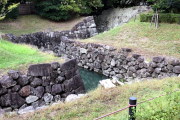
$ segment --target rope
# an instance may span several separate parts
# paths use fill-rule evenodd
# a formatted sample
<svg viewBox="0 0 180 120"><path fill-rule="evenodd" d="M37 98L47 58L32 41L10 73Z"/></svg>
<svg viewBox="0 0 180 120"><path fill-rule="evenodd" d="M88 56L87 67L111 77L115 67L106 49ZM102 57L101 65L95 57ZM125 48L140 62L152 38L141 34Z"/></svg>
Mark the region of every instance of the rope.
<svg viewBox="0 0 180 120"><path fill-rule="evenodd" d="M135 105L130 105L121 109L118 110L110 113L102 116L94 119L94 120L98 120L109 116L117 113L124 110L128 109L130 107L135 107L140 104L150 101L151 101L157 98L168 95L169 94L171 94L175 92L180 91L180 90L176 90L167 94L162 95L152 98L149 99L138 103Z"/></svg>
<svg viewBox="0 0 180 120"><path fill-rule="evenodd" d="M130 107L128 106L126 107L113 112L102 116L95 119L93 120L98 120L111 115L124 110Z"/></svg>
<svg viewBox="0 0 180 120"><path fill-rule="evenodd" d="M149 99L141 102L137 103L137 105L140 104L150 101L151 101L157 98L168 95L169 94L171 94L175 92L180 91L180 90L176 90L167 94L162 95L152 98Z"/></svg>

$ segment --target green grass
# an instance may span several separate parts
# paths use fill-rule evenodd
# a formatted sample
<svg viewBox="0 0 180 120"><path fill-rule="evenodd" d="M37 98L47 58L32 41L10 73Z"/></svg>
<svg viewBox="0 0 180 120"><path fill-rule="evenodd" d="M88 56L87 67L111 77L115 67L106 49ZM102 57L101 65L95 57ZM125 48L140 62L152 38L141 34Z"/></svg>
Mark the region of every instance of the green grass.
<svg viewBox="0 0 180 120"><path fill-rule="evenodd" d="M135 53L139 53L147 57L157 56L159 55L180 58L180 25L177 24L173 24L161 23L159 28L157 30L154 26L150 26L150 23L139 22L139 18L134 22L132 19L129 23L122 25L124 26L117 27L109 31L105 32L93 37L86 40L81 41L84 42L89 43L101 43L113 46L117 48L122 48L126 47L131 48L133 49Z"/></svg>
<svg viewBox="0 0 180 120"><path fill-rule="evenodd" d="M72 29L73 26L79 22L82 21L83 17L75 18L75 19L64 22L55 22L44 19L36 15L25 15L23 16L19 16L18 19L5 21L0 21L0 32L5 33L11 33L17 35L32 33L42 31L57 31L68 30Z"/></svg>
<svg viewBox="0 0 180 120"><path fill-rule="evenodd" d="M160 80L155 80L145 81L111 89L106 90L99 87L95 90L90 92L87 96L78 100L74 102L62 104L55 105L43 110L37 112L33 114L29 114L22 116L6 116L6 119L11 120L18 120L22 119L33 120L91 120L105 114L115 111L128 105L128 100L130 96L134 96L138 98L138 102L146 100L150 98L154 97L171 92L177 89L180 89L180 81L179 83L180 78L175 77L173 78L168 78ZM175 93L158 98L149 102L147 102L137 106L137 120L179 120L180 118L179 114L180 108L179 104L180 98L180 92L175 92ZM128 116L128 108L127 110L120 112L116 114L103 119L101 120L127 120Z"/></svg>
<svg viewBox="0 0 180 120"><path fill-rule="evenodd" d="M5 69L18 69L18 68L26 66L33 63L37 63L53 61L53 60L57 59L57 58L50 54L40 52L38 49L32 47L32 46L17 44L12 43L4 40L0 40L0 69L1 71Z"/></svg>

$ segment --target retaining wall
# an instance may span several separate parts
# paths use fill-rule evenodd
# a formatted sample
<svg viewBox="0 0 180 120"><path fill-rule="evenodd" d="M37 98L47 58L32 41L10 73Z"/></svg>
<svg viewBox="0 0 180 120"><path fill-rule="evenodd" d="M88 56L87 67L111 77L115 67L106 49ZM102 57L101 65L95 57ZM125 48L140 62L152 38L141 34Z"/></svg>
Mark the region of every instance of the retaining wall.
<svg viewBox="0 0 180 120"><path fill-rule="evenodd" d="M20 42L26 42L28 44L35 44L39 47L41 45L41 46L45 46L41 44L47 43L46 44L50 43L55 40L56 41L60 39L60 37L65 36L71 39L83 39L88 38L94 36L98 34L97 32L96 25L94 21L94 17L92 16L88 16L90 17L87 17L82 21L76 24L71 30L63 31L45 32L40 32L29 34L25 34L17 37L12 34L7 34L3 36L5 38L3 39L9 38L13 41L17 43Z"/></svg>
<svg viewBox="0 0 180 120"><path fill-rule="evenodd" d="M122 8L113 8L106 10L103 11L102 14L95 16L94 15L96 26L97 24L97 28L98 32L102 32L107 31L115 27L122 25L126 23L134 17L139 14L143 12L150 11L151 9L150 7L146 6L134 6L136 7Z"/></svg>
<svg viewBox="0 0 180 120"><path fill-rule="evenodd" d="M109 77L116 76L117 78L131 80L131 79L140 78L159 78L175 76L179 76L180 72L180 61L177 59L169 59L162 57L154 57L151 61L147 62L144 57L138 54L134 54L131 49L127 48L123 48L119 50L110 46L99 44L87 43L89 44L79 42L74 40L70 40L69 38L65 37L56 36L55 34L52 35L47 33L43 33L42 32L40 36L38 36L39 33L35 34L37 35L32 34L25 36L15 37L7 36L12 42L25 43L31 44L40 47L38 48L42 48L54 51L54 53L58 56L62 56L63 54L67 55L68 58L76 58L79 66L98 72L99 72ZM32 37L27 37L30 36Z"/></svg>
<svg viewBox="0 0 180 120"><path fill-rule="evenodd" d="M39 64L31 65L28 69L28 70L27 74L21 74L20 72L12 70L7 73L9 74L0 78L0 114L2 111L9 112L15 110L24 111L21 109L32 109L32 110L42 106L47 105L53 102L62 101L69 95L72 94L80 94L85 92L85 90L84 85L79 73L76 61L75 59L68 61L60 65L60 64L56 62L49 64Z"/></svg>

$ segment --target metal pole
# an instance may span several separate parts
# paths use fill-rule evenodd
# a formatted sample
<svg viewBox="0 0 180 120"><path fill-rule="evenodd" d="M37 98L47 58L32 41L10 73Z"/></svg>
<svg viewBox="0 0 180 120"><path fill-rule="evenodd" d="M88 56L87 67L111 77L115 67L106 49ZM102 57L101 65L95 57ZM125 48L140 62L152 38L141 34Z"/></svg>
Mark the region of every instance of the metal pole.
<svg viewBox="0 0 180 120"><path fill-rule="evenodd" d="M129 100L129 106L130 104L129 111L129 120L135 120L136 107L137 99L136 97L130 97Z"/></svg>

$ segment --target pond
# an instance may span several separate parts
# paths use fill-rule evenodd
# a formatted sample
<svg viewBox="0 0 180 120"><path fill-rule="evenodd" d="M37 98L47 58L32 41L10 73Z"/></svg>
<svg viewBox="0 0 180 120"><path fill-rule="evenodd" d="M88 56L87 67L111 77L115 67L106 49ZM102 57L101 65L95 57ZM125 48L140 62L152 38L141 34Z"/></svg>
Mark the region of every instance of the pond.
<svg viewBox="0 0 180 120"><path fill-rule="evenodd" d="M109 78L103 75L104 74L97 73L93 71L88 70L83 68L79 68L80 74L83 80L85 87L85 88L87 92L94 89L98 87L99 81L104 80L102 79L106 79Z"/></svg>

